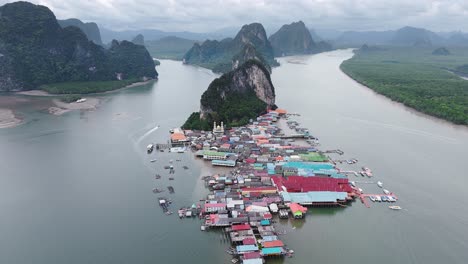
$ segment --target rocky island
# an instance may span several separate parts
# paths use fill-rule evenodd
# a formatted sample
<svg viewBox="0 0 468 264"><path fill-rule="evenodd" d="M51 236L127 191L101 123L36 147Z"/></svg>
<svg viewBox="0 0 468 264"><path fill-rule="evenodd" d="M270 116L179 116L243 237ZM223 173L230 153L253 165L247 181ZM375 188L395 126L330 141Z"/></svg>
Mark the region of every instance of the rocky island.
<svg viewBox="0 0 468 264"><path fill-rule="evenodd" d="M310 32L302 21L298 21L287 25L283 25L277 32L270 36L269 40L273 48L275 56L282 56L302 54L311 54L331 50L332 48L330 44L324 41L320 41L316 43L311 36Z"/></svg>
<svg viewBox="0 0 468 264"><path fill-rule="evenodd" d="M262 57L266 63L265 66L269 68L272 66L280 65L274 58L273 48L268 40L264 27L259 23L251 23L253 24L244 25L234 39L227 38L220 41L214 40L207 40L201 44L195 43L191 49L184 55L183 59L184 63L197 65L208 68L219 73L228 73L232 68L233 61L237 57L242 56L245 45L251 45L255 51L251 50L249 51L257 53L256 57Z"/></svg>
<svg viewBox="0 0 468 264"><path fill-rule="evenodd" d="M89 40L87 36L79 27L73 26L61 27L55 16L47 7L26 2L17 2L0 6L0 91L18 91L36 89L41 86L44 90L55 93L83 93L100 92L120 88L134 82L158 77L153 60L144 46L134 44L127 41L113 41L109 50Z"/></svg>
<svg viewBox="0 0 468 264"><path fill-rule="evenodd" d="M214 80L203 94L200 101L200 111L192 113L183 126L184 129L209 130L214 122L224 122L226 127L238 126L247 124L249 120L265 112L269 108L275 109L275 91L271 80L269 71L259 60L251 59L229 72Z"/></svg>

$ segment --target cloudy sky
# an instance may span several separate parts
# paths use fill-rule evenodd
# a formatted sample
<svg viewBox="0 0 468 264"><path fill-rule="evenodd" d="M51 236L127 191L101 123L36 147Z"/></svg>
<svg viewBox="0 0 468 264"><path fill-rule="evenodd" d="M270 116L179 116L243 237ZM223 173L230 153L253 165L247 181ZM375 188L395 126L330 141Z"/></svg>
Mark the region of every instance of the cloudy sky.
<svg viewBox="0 0 468 264"><path fill-rule="evenodd" d="M118 31L128 29L158 29L166 31L184 31L207 32L229 27L239 27L243 24L253 22L262 22L271 31L283 24L298 20L302 20L311 28L343 31L348 30L379 30L394 29L407 25L426 28L436 31L448 31L457 30L468 31L468 0L317 0L169 0L31 0L31 2L48 6L60 19L69 18L78 18L84 21L96 21L100 26ZM6 0L0 0L0 4L14 1Z"/></svg>

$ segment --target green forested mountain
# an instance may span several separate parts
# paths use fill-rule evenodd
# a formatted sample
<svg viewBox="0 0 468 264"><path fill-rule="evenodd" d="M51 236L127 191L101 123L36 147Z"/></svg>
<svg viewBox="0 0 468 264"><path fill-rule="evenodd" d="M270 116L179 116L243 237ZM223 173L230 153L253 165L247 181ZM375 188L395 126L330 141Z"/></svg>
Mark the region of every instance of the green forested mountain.
<svg viewBox="0 0 468 264"><path fill-rule="evenodd" d="M275 66L279 64L274 59L274 53L271 45L267 38L265 30L260 23L253 23L248 25L244 25L234 39L228 38L220 41L212 40L207 40L201 44L195 43L193 47L183 57L185 63L199 65L213 70L216 72L226 72L230 69L229 65L232 65L232 60L234 56L242 52L244 45L249 44L253 46L257 52L261 54L261 55L270 66Z"/></svg>
<svg viewBox="0 0 468 264"><path fill-rule="evenodd" d="M298 21L287 25L283 25L277 32L270 36L269 40L273 48L274 52L276 56L282 56L300 54L306 54L317 53L322 51L331 50L331 45L323 41L319 41L319 43L316 43L311 36L310 32L302 21Z"/></svg>
<svg viewBox="0 0 468 264"><path fill-rule="evenodd" d="M270 74L263 64L257 60L249 60L238 67L234 70L229 72L214 80L203 94L200 103L200 112L193 113L188 119L182 127L186 129L210 130L213 121L222 122L228 127L244 125L248 123L250 119L254 118L267 110L268 107L275 108L275 94L274 87L271 81Z"/></svg>
<svg viewBox="0 0 468 264"><path fill-rule="evenodd" d="M74 26L80 28L83 33L87 36L88 40L92 41L98 45L102 45L103 44L101 38L100 31L96 23L92 22L84 23L80 20L79 19L71 18L72 19L61 20L57 20L60 26L63 28L70 26Z"/></svg>
<svg viewBox="0 0 468 264"><path fill-rule="evenodd" d="M66 82L116 80L118 76L124 79L129 79L145 77L152 78L158 77L154 63L144 47L125 41L120 43L114 42L108 51L102 47L88 40L86 36L78 27L72 26L61 28L54 15L47 7L26 2L17 2L6 4L0 7L0 69L0 91L32 89L44 84Z"/></svg>

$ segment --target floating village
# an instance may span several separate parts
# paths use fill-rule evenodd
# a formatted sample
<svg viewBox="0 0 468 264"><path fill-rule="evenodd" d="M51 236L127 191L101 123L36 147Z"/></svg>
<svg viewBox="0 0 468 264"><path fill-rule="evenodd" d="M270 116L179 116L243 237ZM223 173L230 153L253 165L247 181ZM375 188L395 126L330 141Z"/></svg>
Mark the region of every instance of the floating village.
<svg viewBox="0 0 468 264"><path fill-rule="evenodd" d="M208 232L212 229L219 229L231 245L225 252L232 255L232 263L257 264L265 263L269 258L294 257L294 252L280 239L285 232L275 225L279 219L292 219L302 222L310 207L345 207L356 200L360 200L368 208L373 203L395 203L398 199L395 194L385 189L381 181L375 181L371 169L359 166L357 170L344 170L339 168L340 164L345 164L349 167L356 166L357 159L342 159L344 152L340 150L320 150L319 140L310 134L308 128L302 128L294 118L297 114L287 114L286 110L276 109L258 117L245 126L226 129L223 124L214 123L212 131L195 131L178 129L170 129L170 144L150 144L147 149L148 153L169 148L170 152L184 153L191 150L195 156L208 162L213 166L227 167L225 174L208 175L201 177L210 193L203 199L190 206L177 209L171 209L171 200L160 196L158 202L164 213L170 215L176 210L179 218L199 217L201 224L200 230ZM361 187L365 184L375 185L379 193L367 194ZM169 178L175 167L171 164L164 167L169 171ZM392 204L388 209L401 210L399 206ZM155 188L152 192L159 193L165 191ZM168 186L169 193L174 193L173 187Z"/></svg>

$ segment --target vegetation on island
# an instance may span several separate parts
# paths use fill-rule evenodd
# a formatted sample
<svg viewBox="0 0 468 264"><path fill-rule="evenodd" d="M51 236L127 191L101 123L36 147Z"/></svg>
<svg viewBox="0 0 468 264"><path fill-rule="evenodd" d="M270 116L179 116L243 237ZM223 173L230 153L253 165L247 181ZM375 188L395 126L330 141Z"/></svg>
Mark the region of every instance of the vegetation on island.
<svg viewBox="0 0 468 264"><path fill-rule="evenodd" d="M427 114L447 120L457 124L468 125L468 81L461 78L452 72L463 71L468 72L468 67L462 65L468 61L468 48L452 48L451 53L445 56L432 56L433 48L399 47L385 47L385 49L366 52L359 52L352 58L341 64L341 69L352 78L375 91L392 99Z"/></svg>
<svg viewBox="0 0 468 264"><path fill-rule="evenodd" d="M73 26L61 27L53 14L47 7L26 2L16 2L10 4L6 4L0 7L0 68L0 91L35 89L41 85L57 83L82 82L88 81L95 82L108 81L120 79L125 80L132 80L146 78L156 78L157 74L153 60L144 46L134 44L127 41L113 41L109 50L88 40L87 36L77 27ZM72 91L62 91L66 93L72 93Z"/></svg>
<svg viewBox="0 0 468 264"><path fill-rule="evenodd" d="M197 65L211 69L215 72L226 73L232 69L232 65L233 57L242 52L245 45L252 45L259 54L263 57L270 67L279 65L275 59L273 49L266 35L265 29L263 27L260 23L254 23L243 26L234 39L230 38L227 38L220 41L214 40L207 40L201 44L195 43L191 49L183 57L185 63Z"/></svg>
<svg viewBox="0 0 468 264"><path fill-rule="evenodd" d="M131 84L139 81L139 79L125 79L127 80L99 81L73 82L66 82L47 84L39 86L40 89L53 94L81 94L98 93L110 91L118 89L123 88Z"/></svg>
<svg viewBox="0 0 468 264"><path fill-rule="evenodd" d="M269 72L261 62L254 60L249 60L237 68L237 69L223 75L212 82L203 94L201 98L201 108L205 116L201 116L200 112L193 112L181 128L187 129L206 130L210 130L213 122L219 122L223 121L226 127L231 127L240 126L248 124L250 119L253 119L266 112L268 105L257 96L253 87L244 87L245 84L239 82L239 78L249 78L250 77L252 67L259 67L262 74L266 76L266 84L259 89L270 89L274 98L274 89L271 81Z"/></svg>
<svg viewBox="0 0 468 264"><path fill-rule="evenodd" d="M103 45L101 38L100 32L99 28L97 24L93 22L89 22L85 23L78 19L72 18L71 19L61 20L57 20L60 26L63 28L70 26L74 26L77 27L87 36L88 40L92 41L96 44L101 45Z"/></svg>

